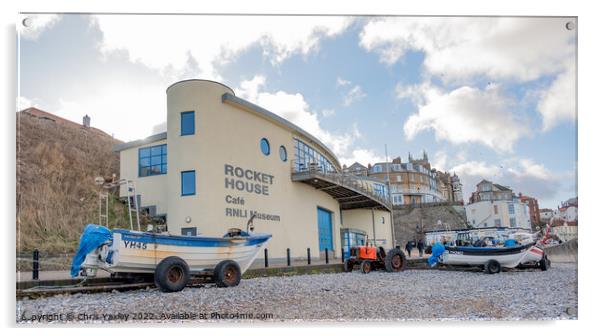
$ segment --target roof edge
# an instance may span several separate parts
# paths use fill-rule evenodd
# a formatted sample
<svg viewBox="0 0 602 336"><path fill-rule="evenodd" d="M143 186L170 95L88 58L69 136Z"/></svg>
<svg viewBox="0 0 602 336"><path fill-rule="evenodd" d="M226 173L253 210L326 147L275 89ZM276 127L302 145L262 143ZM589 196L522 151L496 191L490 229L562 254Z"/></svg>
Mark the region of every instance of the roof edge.
<svg viewBox="0 0 602 336"><path fill-rule="evenodd" d="M248 101L229 93L224 93L222 96L222 102L230 102L234 104L240 105L255 112L264 116L272 120L301 134L324 149L335 161L337 168L342 169L339 161L337 157L327 146L314 136L309 133L298 126L287 120L266 109L259 106Z"/></svg>
<svg viewBox="0 0 602 336"><path fill-rule="evenodd" d="M118 144L114 145L113 148L113 152L118 152L135 147L158 141L167 139L167 132L164 132L156 134L143 139L131 141L126 143Z"/></svg>
<svg viewBox="0 0 602 336"><path fill-rule="evenodd" d="M187 79L178 81L172 84L166 89L166 93L174 86L181 83L194 81L209 82L217 84L222 86L228 89L233 94L234 94L234 90L228 86L222 83L216 81L204 79L197 79L193 78L191 79Z"/></svg>

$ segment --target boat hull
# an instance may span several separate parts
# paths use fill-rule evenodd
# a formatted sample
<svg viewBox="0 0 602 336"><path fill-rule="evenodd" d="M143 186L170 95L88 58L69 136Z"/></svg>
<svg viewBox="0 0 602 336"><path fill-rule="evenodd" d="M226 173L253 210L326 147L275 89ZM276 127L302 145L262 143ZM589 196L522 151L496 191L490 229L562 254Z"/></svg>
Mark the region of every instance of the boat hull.
<svg viewBox="0 0 602 336"><path fill-rule="evenodd" d="M271 235L258 235L222 238L176 236L160 234L156 234L124 230L113 230L113 242L109 248L110 257L102 257L102 248L97 249L89 254L82 265L83 269L103 269L112 273L154 273L157 265L165 258L175 256L183 259L188 265L191 273L198 273L210 271L220 262L226 260L232 260L238 263L242 273L246 271L271 237Z"/></svg>
<svg viewBox="0 0 602 336"><path fill-rule="evenodd" d="M483 265L490 260L495 260L499 262L502 267L509 268L514 268L520 265L525 265L531 263L535 263L541 260L544 255L544 251L530 243L529 245L507 248L487 248L465 247L446 247L446 251L440 256L440 262L444 264L453 265L463 265L468 266Z"/></svg>

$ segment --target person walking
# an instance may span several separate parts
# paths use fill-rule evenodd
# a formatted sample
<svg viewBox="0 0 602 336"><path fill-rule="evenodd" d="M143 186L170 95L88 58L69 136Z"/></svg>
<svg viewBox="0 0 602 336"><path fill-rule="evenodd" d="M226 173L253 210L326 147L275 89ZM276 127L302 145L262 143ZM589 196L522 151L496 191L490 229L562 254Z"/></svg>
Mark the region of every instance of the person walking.
<svg viewBox="0 0 602 336"><path fill-rule="evenodd" d="M424 243L421 238L417 243L417 247L419 252L419 257L422 257L423 256L424 248Z"/></svg>
<svg viewBox="0 0 602 336"><path fill-rule="evenodd" d="M411 257L412 246L412 242L410 241L409 240L405 246L405 248L408 254L408 257Z"/></svg>

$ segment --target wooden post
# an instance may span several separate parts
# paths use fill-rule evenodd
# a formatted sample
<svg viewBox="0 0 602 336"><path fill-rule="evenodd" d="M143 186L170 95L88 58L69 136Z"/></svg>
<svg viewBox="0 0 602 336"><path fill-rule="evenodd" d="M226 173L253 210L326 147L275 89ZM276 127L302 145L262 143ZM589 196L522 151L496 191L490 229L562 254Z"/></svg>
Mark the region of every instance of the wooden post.
<svg viewBox="0 0 602 336"><path fill-rule="evenodd" d="M287 266L291 266L290 253L290 248L287 248Z"/></svg>
<svg viewBox="0 0 602 336"><path fill-rule="evenodd" d="M264 261L266 269L269 265L268 262L268 250L266 247L264 250L264 258L265 260Z"/></svg>
<svg viewBox="0 0 602 336"><path fill-rule="evenodd" d="M32 280L39 280L39 250L37 249L36 248L33 252L33 263L32 276Z"/></svg>

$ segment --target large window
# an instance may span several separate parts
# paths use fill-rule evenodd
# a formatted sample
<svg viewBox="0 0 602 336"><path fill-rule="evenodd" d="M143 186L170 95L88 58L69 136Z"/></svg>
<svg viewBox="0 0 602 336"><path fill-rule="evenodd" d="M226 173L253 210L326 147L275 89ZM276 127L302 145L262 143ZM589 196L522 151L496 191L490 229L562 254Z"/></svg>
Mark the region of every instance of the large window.
<svg viewBox="0 0 602 336"><path fill-rule="evenodd" d="M139 148L139 177L158 175L167 173L167 144L155 146L149 147Z"/></svg>
<svg viewBox="0 0 602 336"><path fill-rule="evenodd" d="M323 172L335 172L335 169L331 162L322 154L298 139L295 139L295 169L298 171L304 171L309 169L310 167L315 166L319 170Z"/></svg>
<svg viewBox="0 0 602 336"><path fill-rule="evenodd" d="M190 111L186 112L182 112L181 115L181 134L182 136L189 135L193 135L195 132L195 116L194 111Z"/></svg>
<svg viewBox="0 0 602 336"><path fill-rule="evenodd" d="M185 171L181 172L181 196L195 195L196 191L196 184L195 171Z"/></svg>

